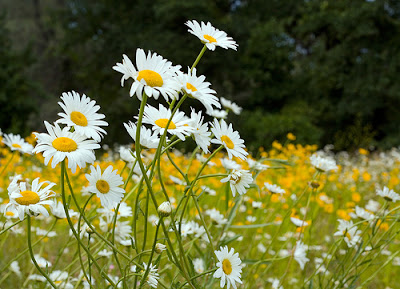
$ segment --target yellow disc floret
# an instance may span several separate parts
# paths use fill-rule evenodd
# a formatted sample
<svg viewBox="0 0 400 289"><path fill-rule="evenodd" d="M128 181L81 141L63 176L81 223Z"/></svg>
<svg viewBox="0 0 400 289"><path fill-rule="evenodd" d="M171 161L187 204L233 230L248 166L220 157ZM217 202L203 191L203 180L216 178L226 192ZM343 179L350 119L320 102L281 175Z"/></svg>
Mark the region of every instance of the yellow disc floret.
<svg viewBox="0 0 400 289"><path fill-rule="evenodd" d="M159 119L155 121L155 124L160 127L162 128L166 128L168 123L168 119L164 118L163 119ZM172 122L172 119L170 123L171 124L169 124L167 129L176 129L176 125Z"/></svg>
<svg viewBox="0 0 400 289"><path fill-rule="evenodd" d="M233 149L234 148L234 144L230 138L228 136L224 135L221 138L221 140L224 144L225 142L226 147L230 149Z"/></svg>
<svg viewBox="0 0 400 289"><path fill-rule="evenodd" d="M77 147L77 143L73 140L67 137L58 137L60 138L56 138L52 143L52 146L57 150L63 152L71 152L76 150L78 146Z"/></svg>
<svg viewBox="0 0 400 289"><path fill-rule="evenodd" d="M13 146L12 147L16 148L20 148L21 149L22 148L21 145L15 143L11 145Z"/></svg>
<svg viewBox="0 0 400 289"><path fill-rule="evenodd" d="M83 126L87 126L88 124L87 117L86 119L85 115L80 112L76 111L72 111L70 115L71 121L75 123L76 125Z"/></svg>
<svg viewBox="0 0 400 289"><path fill-rule="evenodd" d="M36 192L30 191L23 191L19 193L23 196L15 199L15 200L18 204L27 206L29 205L38 203L40 201L40 197L39 196Z"/></svg>
<svg viewBox="0 0 400 289"><path fill-rule="evenodd" d="M188 83L186 85L187 89L188 89L194 92L197 91L196 86L195 88L192 84Z"/></svg>
<svg viewBox="0 0 400 289"><path fill-rule="evenodd" d="M209 41L209 43L217 42L215 38L209 35L205 34L203 37L207 40Z"/></svg>
<svg viewBox="0 0 400 289"><path fill-rule="evenodd" d="M231 260L225 259L224 259L222 263L222 268L225 274L230 275L232 271L232 265L230 261Z"/></svg>
<svg viewBox="0 0 400 289"><path fill-rule="evenodd" d="M109 192L110 188L110 187L107 181L102 180L98 180L96 183L96 187L99 191L99 192L103 194L107 194Z"/></svg>
<svg viewBox="0 0 400 289"><path fill-rule="evenodd" d="M163 84L163 80L159 73L156 72L151 70L141 70L138 75L137 80L140 81L143 79L144 79L147 85L151 87L161 87Z"/></svg>

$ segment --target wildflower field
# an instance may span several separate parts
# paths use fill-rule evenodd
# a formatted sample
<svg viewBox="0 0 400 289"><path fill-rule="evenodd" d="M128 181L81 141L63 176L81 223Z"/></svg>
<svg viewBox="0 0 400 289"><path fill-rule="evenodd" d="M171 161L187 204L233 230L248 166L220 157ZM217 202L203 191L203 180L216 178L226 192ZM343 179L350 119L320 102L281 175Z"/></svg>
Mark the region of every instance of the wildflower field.
<svg viewBox="0 0 400 289"><path fill-rule="evenodd" d="M123 124L108 124L94 98L73 91L63 93L60 100L60 118L53 123L45 122L47 132L36 132L24 140L18 135L2 133L0 168L1 233L0 288L281 288L397 288L400 262L399 249L398 202L400 152L396 148L386 152L373 153L361 148L354 154L332 152L328 146L319 151L317 146L296 144L296 136L289 133L284 144L274 142L267 152L261 147L255 155L249 154L240 135L225 119L229 113L240 114L242 108L215 93L203 75L197 75L196 68L202 57L211 57L214 49L237 49L236 41L208 23L188 21L189 32L200 38L200 52L192 67L184 69L151 52L137 49L134 64L127 55L112 68L122 74L121 84L131 83L129 101L141 102L140 112L132 112L132 118ZM100 149L102 139L108 130L119 130L132 136L132 144ZM185 112L179 110L184 101L200 101L206 110ZM185 140L197 144L195 151L182 153L174 147ZM147 103L150 97L160 103L154 107Z"/></svg>

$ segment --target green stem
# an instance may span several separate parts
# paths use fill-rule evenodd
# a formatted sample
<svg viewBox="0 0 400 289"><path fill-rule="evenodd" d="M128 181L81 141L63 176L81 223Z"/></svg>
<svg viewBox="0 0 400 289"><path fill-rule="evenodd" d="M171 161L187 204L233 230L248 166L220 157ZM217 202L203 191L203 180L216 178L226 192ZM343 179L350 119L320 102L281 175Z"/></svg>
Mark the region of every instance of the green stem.
<svg viewBox="0 0 400 289"><path fill-rule="evenodd" d="M11 156L6 164L3 168L0 173L0 177L2 175L8 166L11 162L14 157L14 156L16 152L17 151L13 152Z"/></svg>
<svg viewBox="0 0 400 289"><path fill-rule="evenodd" d="M207 49L207 47L205 44L197 57L190 70L192 73L192 70L196 67L203 55Z"/></svg>
<svg viewBox="0 0 400 289"><path fill-rule="evenodd" d="M29 215L27 215L27 220L28 238L28 246L31 259L35 266L41 274L42 275L43 275L53 288L57 289L56 285L53 282L46 273L46 272L43 271L37 263L33 252L31 240L31 219Z"/></svg>
<svg viewBox="0 0 400 289"><path fill-rule="evenodd" d="M19 220L11 225L7 228L1 231L0 234L1 235L6 232L13 227L17 225L26 219L27 218L26 216L23 220Z"/></svg>

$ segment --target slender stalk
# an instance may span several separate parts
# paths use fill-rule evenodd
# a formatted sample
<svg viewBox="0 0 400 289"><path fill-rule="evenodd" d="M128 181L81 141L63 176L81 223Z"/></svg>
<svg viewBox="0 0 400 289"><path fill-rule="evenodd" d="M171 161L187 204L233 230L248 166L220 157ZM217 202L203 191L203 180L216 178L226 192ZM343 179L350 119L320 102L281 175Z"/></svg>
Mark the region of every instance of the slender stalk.
<svg viewBox="0 0 400 289"><path fill-rule="evenodd" d="M61 164L61 193L63 205L67 220L69 225L72 232L79 244L86 252L89 258L92 259L93 263L96 267L100 273L111 285L115 287L114 283L103 270L102 270L97 262L91 254L90 252L82 242L79 235L76 231L71 220L67 206L65 194L64 177L66 175L65 160L66 159L64 159ZM78 209L82 215L86 222L86 220L83 212L81 212L81 208L77 205ZM73 195L72 191L71 190L71 195ZM69 180L68 183L69 185Z"/></svg>
<svg viewBox="0 0 400 289"><path fill-rule="evenodd" d="M146 270L141 280L139 288L143 288L142 287L150 271L150 264L151 266L153 256L155 251L155 247L157 242L157 238L160 225L161 222L163 222L163 217L161 217L158 223L156 228L154 240L150 255Z"/></svg>
<svg viewBox="0 0 400 289"><path fill-rule="evenodd" d="M1 231L0 234L1 235L6 232L13 227L17 225L26 219L27 218L26 216L23 220L19 220L11 225L7 228Z"/></svg>
<svg viewBox="0 0 400 289"><path fill-rule="evenodd" d="M57 289L57 287L45 272L40 267L37 263L36 259L35 259L32 247L31 238L31 219L29 215L27 215L27 219L28 241L28 246L31 259L35 266L41 274L42 275L43 275L53 288Z"/></svg>
<svg viewBox="0 0 400 289"><path fill-rule="evenodd" d="M12 154L8 161L1 171L0 173L0 177L2 175L11 162L14 157L14 156L16 153L16 151L13 153Z"/></svg>
<svg viewBox="0 0 400 289"><path fill-rule="evenodd" d="M197 65L201 59L203 55L207 49L207 45L206 47L205 43L202 49L197 57L190 70L192 73L192 71Z"/></svg>

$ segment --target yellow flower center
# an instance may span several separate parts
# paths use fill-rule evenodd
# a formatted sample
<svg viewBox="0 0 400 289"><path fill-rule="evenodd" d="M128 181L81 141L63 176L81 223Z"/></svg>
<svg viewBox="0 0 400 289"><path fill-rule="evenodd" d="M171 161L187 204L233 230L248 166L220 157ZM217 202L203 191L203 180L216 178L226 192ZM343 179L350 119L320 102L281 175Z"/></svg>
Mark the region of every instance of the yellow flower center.
<svg viewBox="0 0 400 289"><path fill-rule="evenodd" d="M230 275L232 271L232 265L230 261L228 259L224 259L222 263L222 268L225 274Z"/></svg>
<svg viewBox="0 0 400 289"><path fill-rule="evenodd" d="M196 86L195 88L192 84L188 83L186 85L187 89L188 89L194 92L197 91Z"/></svg>
<svg viewBox="0 0 400 289"><path fill-rule="evenodd" d="M21 145L14 143L16 144L12 144L12 147L17 148L22 148Z"/></svg>
<svg viewBox="0 0 400 289"><path fill-rule="evenodd" d="M344 230L343 232L344 236L348 238L350 241L351 239L351 235L346 231L348 230Z"/></svg>
<svg viewBox="0 0 400 289"><path fill-rule="evenodd" d="M72 111L70 115L71 121L75 123L76 125L83 126L87 126L88 124L87 117L86 119L85 115L80 112L76 111Z"/></svg>
<svg viewBox="0 0 400 289"><path fill-rule="evenodd" d="M110 187L107 181L102 180L98 180L96 183L96 188L101 192L99 193L106 194L109 192L110 188Z"/></svg>
<svg viewBox="0 0 400 289"><path fill-rule="evenodd" d="M8 216L14 216L14 213L9 211L7 211L6 214Z"/></svg>
<svg viewBox="0 0 400 289"><path fill-rule="evenodd" d="M56 138L52 143L53 146L56 150L64 152L71 152L77 150L77 143L73 140L67 137L58 137L60 138Z"/></svg>
<svg viewBox="0 0 400 289"><path fill-rule="evenodd" d="M205 34L203 37L207 40L209 41L209 43L217 42L215 38L209 35Z"/></svg>
<svg viewBox="0 0 400 289"><path fill-rule="evenodd" d="M23 191L19 193L23 196L15 199L15 200L18 204L27 206L28 205L35 204L39 202L40 201L40 197L39 196L36 192L30 191Z"/></svg>
<svg viewBox="0 0 400 289"><path fill-rule="evenodd" d="M232 149L234 148L234 144L230 138L228 136L224 135L221 137L221 141L225 143L226 147L230 148L228 149Z"/></svg>
<svg viewBox="0 0 400 289"><path fill-rule="evenodd" d="M165 119L159 119L155 121L155 124L160 127L162 128L166 128L167 127L168 119L164 118ZM176 129L176 125L172 122L172 119L170 123L171 124L169 124L167 129Z"/></svg>
<svg viewBox="0 0 400 289"><path fill-rule="evenodd" d="M161 87L163 84L163 80L161 76L157 72L150 70L141 70L138 75L137 80L140 81L143 79L144 79L147 85L151 87Z"/></svg>

